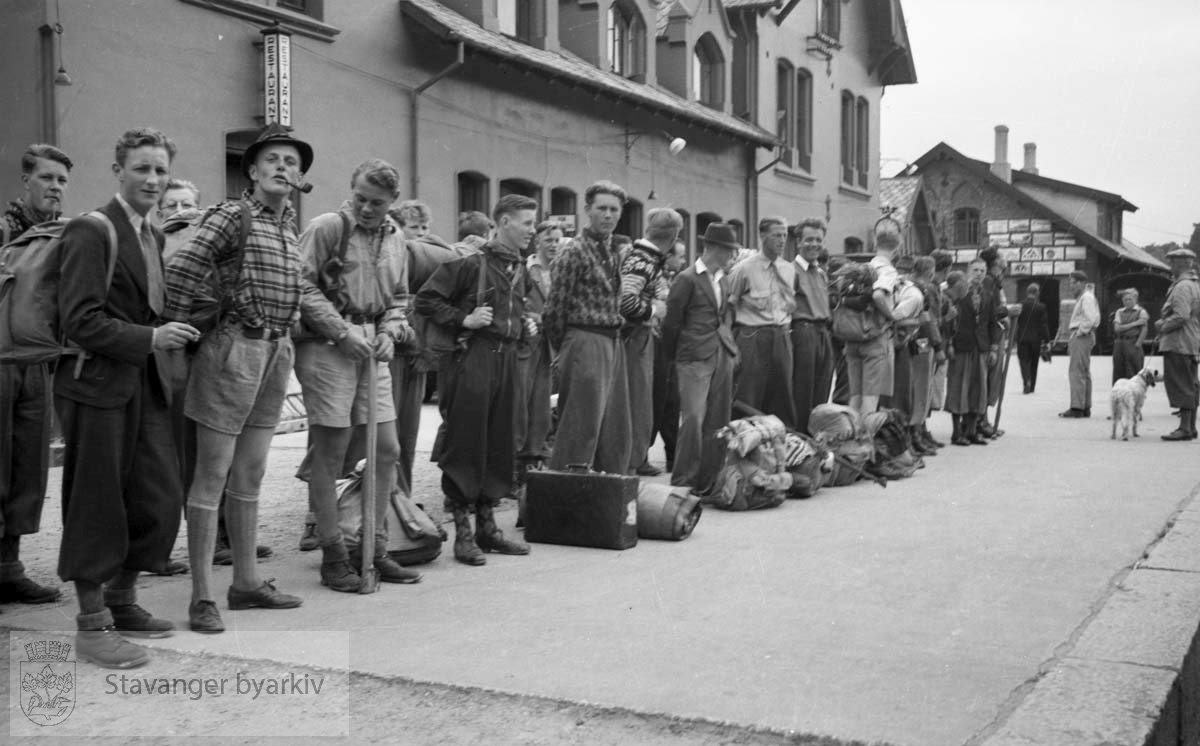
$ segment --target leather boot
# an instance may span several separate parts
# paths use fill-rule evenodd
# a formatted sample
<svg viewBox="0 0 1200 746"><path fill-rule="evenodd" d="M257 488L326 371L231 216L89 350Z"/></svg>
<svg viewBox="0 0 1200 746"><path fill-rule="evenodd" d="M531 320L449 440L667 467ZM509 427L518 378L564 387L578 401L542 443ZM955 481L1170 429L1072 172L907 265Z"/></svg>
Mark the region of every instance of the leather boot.
<svg viewBox="0 0 1200 746"><path fill-rule="evenodd" d="M509 555L528 555L531 547L524 543L507 539L495 523L493 510L491 505L481 501L477 506L476 511L477 515L476 542L483 551Z"/></svg>
<svg viewBox="0 0 1200 746"><path fill-rule="evenodd" d="M377 542L373 563L379 575L379 580L383 582L409 584L420 582L422 577L421 573L404 567L390 557L386 549L386 542ZM349 554L349 560L353 568L360 568L362 564L362 558L361 547L355 547Z"/></svg>
<svg viewBox="0 0 1200 746"><path fill-rule="evenodd" d="M962 415L952 414L952 435L951 444L959 446L965 446L970 445L970 441L965 437L962 421Z"/></svg>
<svg viewBox="0 0 1200 746"><path fill-rule="evenodd" d="M361 577L350 563L346 547L343 540L339 539L334 543L322 546L323 559L320 571L321 583L338 592L355 593L359 592L361 585Z"/></svg>
<svg viewBox="0 0 1200 746"><path fill-rule="evenodd" d="M945 447L946 444L935 439L931 432L928 428L926 424L921 424L920 429L921 433L926 442L939 449Z"/></svg>
<svg viewBox="0 0 1200 746"><path fill-rule="evenodd" d="M462 563L474 566L486 565L486 558L475 540L475 535L471 527L470 514L467 509L457 507L452 510L455 524L455 532L454 553L455 559Z"/></svg>
<svg viewBox="0 0 1200 746"><path fill-rule="evenodd" d="M1197 410L1192 409L1190 410L1186 410L1188 417L1188 422L1190 434L1190 439L1193 440L1197 439L1198 435L1196 425Z"/></svg>
<svg viewBox="0 0 1200 746"><path fill-rule="evenodd" d="M981 419L981 415L973 414L968 414L964 416L964 436L969 443L976 445L988 445L988 438L980 431L979 427Z"/></svg>
<svg viewBox="0 0 1200 746"><path fill-rule="evenodd" d="M931 447L922 439L916 426L908 426L908 432L912 451L915 455L920 457L937 455L937 450Z"/></svg>
<svg viewBox="0 0 1200 746"><path fill-rule="evenodd" d="M1165 435L1161 436L1162 440L1169 441L1182 441L1191 440L1194 436L1195 410L1181 409L1179 413L1180 419L1180 423L1177 429Z"/></svg>

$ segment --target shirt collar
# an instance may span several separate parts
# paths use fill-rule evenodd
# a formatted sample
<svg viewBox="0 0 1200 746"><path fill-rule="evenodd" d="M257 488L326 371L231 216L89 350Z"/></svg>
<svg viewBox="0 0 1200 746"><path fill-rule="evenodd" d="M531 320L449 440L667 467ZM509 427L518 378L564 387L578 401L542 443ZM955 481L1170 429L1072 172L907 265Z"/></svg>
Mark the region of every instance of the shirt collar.
<svg viewBox="0 0 1200 746"><path fill-rule="evenodd" d="M140 215L118 192L115 196L134 229L135 234L140 236L142 229L143 222L146 220L145 216Z"/></svg>
<svg viewBox="0 0 1200 746"><path fill-rule="evenodd" d="M708 274L708 269L701 258L697 258L694 266L697 274ZM720 281L724 275L724 270L718 270L711 275L716 281Z"/></svg>
<svg viewBox="0 0 1200 746"><path fill-rule="evenodd" d="M795 258L796 264L800 267L802 271L807 272L809 268L810 264L802 255L798 253Z"/></svg>

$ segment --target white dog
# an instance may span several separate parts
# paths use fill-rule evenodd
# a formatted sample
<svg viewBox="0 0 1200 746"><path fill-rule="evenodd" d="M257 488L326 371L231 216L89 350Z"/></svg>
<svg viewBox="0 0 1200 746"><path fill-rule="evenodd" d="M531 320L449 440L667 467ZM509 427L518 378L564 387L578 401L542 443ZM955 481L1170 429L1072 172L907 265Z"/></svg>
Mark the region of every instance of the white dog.
<svg viewBox="0 0 1200 746"><path fill-rule="evenodd" d="M1159 379L1159 373L1148 368L1144 368L1132 378L1119 379L1113 385L1110 397L1112 426L1112 439L1116 439L1118 424L1122 431L1122 440L1128 440L1131 428L1134 437L1138 437L1137 422L1142 417L1141 413L1148 387L1153 387Z"/></svg>

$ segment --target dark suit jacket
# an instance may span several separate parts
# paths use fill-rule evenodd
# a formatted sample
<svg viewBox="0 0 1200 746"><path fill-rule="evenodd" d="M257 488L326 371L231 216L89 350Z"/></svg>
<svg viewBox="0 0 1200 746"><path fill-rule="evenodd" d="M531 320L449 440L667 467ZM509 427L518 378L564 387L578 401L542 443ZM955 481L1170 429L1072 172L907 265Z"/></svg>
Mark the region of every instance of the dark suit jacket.
<svg viewBox="0 0 1200 746"><path fill-rule="evenodd" d="M957 324L953 342L956 353L979 352L986 355L992 345L999 344L1001 336L1000 324L993 310L984 298L978 310L974 307L969 293L957 302L956 306L958 310Z"/></svg>
<svg viewBox="0 0 1200 746"><path fill-rule="evenodd" d="M118 255L111 288L105 288L110 237L98 221L87 217L74 218L64 229L60 243L62 273L59 288L59 323L69 339L92 355L82 366L80 378L75 379L76 359L64 356L55 375L55 394L97 408L114 408L124 406L140 388L142 375L153 356L153 331L157 321L147 298L147 270L140 242L120 203L115 198L98 211L106 214L116 228ZM156 366L150 366L158 389L165 401L170 395L161 384ZM160 255L164 241L162 232L153 228Z"/></svg>
<svg viewBox="0 0 1200 746"><path fill-rule="evenodd" d="M723 345L732 357L736 358L738 350L730 326L731 309L727 299L718 312L717 300L709 276L697 274L694 264L681 272L672 283L667 303L667 310L663 325L663 344L668 360L686 362L707 360L715 354L719 345ZM728 276L721 279L722 295L728 295Z"/></svg>
<svg viewBox="0 0 1200 746"><path fill-rule="evenodd" d="M1047 309L1044 303L1024 300L1018 320L1017 327L1019 336L1017 341L1039 344L1050 339L1048 327Z"/></svg>

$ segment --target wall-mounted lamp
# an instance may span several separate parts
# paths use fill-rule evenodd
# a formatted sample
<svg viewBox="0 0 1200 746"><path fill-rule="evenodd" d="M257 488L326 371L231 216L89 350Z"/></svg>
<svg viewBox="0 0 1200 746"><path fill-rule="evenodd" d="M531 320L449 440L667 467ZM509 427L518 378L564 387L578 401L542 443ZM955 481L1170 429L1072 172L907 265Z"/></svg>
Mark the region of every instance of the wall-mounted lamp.
<svg viewBox="0 0 1200 746"><path fill-rule="evenodd" d="M625 155L625 161L627 165L630 163L630 154L633 144L644 135L649 134L658 134L664 136L668 142L668 151L672 156L676 156L686 148L688 142L683 138L673 136L665 130L649 130L637 131L626 129L624 133Z"/></svg>
<svg viewBox="0 0 1200 746"><path fill-rule="evenodd" d="M72 86L72 81L65 69L62 58L63 34L64 29L61 23L61 14L58 0L56 0L56 22L53 27L54 31L58 38L58 56L59 64L57 72L54 79L54 84L61 86Z"/></svg>

